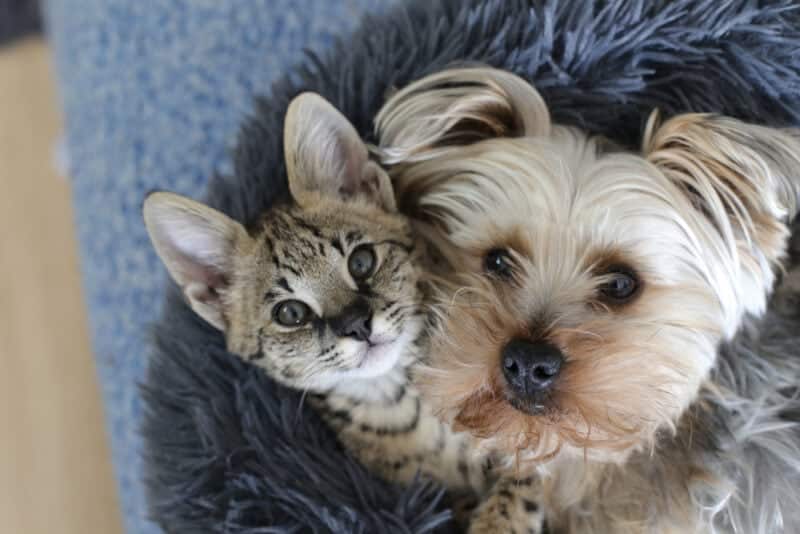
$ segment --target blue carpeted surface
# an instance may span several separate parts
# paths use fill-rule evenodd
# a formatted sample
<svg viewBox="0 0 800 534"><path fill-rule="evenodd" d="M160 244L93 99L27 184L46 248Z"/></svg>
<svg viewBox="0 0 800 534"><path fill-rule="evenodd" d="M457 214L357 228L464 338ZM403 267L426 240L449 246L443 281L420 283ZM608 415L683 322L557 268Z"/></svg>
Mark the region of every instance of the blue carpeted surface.
<svg viewBox="0 0 800 534"><path fill-rule="evenodd" d="M159 531L145 520L145 502L139 476L143 470L138 432L142 407L137 388L145 370L148 339L146 325L154 320L163 299L163 273L140 222L140 204L147 189L165 188L199 197L211 173L229 166L228 153L244 115L251 111L253 94L266 92L272 80L301 58L304 46L322 51L334 36L351 29L365 10L379 10L392 0L69 0L51 0L44 10L54 48L65 118L84 284L93 344L100 374L127 532L136 533Z"/></svg>

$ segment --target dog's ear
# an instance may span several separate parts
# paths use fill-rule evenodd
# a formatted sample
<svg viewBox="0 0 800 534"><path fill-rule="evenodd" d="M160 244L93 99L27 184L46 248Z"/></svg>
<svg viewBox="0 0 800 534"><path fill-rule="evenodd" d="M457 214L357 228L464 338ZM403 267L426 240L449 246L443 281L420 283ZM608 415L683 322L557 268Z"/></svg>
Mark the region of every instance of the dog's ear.
<svg viewBox="0 0 800 534"><path fill-rule="evenodd" d="M776 261L784 252L788 232L787 225L797 213L800 187L800 131L757 126L727 117L709 114L681 114L660 125L658 113L654 111L649 120L643 143L643 150L647 159L656 166L671 180L686 192L695 208L707 216L729 244L744 243L757 248L771 261Z"/></svg>
<svg viewBox="0 0 800 534"><path fill-rule="evenodd" d="M395 211L396 207L390 179L384 170L370 160L367 148L350 122L326 100L314 93L302 93L290 103L287 113L284 134L284 146L289 186L293 198L301 206L312 205L322 197L335 198L344 200L360 197L388 211Z"/></svg>
<svg viewBox="0 0 800 534"><path fill-rule="evenodd" d="M427 76L411 84L388 99L376 118L376 127L380 141L378 150L383 163L390 165L414 162L434 157L447 147L465 145L490 138L547 135L550 131L551 123L548 110L541 96L528 82L509 72L485 67L451 69Z"/></svg>
<svg viewBox="0 0 800 534"><path fill-rule="evenodd" d="M233 273L233 264L237 247L245 240L250 239L243 226L217 211L200 203L173 193L157 192L149 194L143 205L143 215L148 233L156 250L174 281L178 284L192 309L214 327L222 331L226 328L222 297L227 289Z"/></svg>

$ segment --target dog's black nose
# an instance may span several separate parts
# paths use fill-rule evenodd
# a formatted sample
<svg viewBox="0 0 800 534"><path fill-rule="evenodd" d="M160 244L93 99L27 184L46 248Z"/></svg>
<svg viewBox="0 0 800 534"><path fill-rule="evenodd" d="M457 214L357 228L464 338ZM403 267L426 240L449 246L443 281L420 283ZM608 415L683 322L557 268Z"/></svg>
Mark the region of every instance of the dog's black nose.
<svg viewBox="0 0 800 534"><path fill-rule="evenodd" d="M360 341L367 341L371 334L371 326L372 312L368 302L364 299L358 299L346 307L345 307L339 315L330 319L329 323L334 333L340 337L350 337Z"/></svg>
<svg viewBox="0 0 800 534"><path fill-rule="evenodd" d="M549 343L540 342L536 343L521 339L512 339L504 348L502 352L502 368L504 376L508 384L515 394L524 398L530 397L549 388L554 382L559 373L564 360L563 355L557 347Z"/></svg>

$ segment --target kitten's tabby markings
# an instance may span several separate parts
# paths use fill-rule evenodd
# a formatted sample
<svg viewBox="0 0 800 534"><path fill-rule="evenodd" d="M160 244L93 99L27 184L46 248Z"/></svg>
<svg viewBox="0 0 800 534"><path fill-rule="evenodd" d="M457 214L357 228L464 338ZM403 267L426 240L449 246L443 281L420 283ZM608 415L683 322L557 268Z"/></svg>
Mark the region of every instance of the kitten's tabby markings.
<svg viewBox="0 0 800 534"><path fill-rule="evenodd" d="M484 501L480 503L473 516L474 519L470 526L470 533L491 533L498 532L524 534L544 534L547 530L544 514L537 502L531 500L534 495L540 495L541 491L535 478L513 479L500 479Z"/></svg>
<svg viewBox="0 0 800 534"><path fill-rule="evenodd" d="M369 160L366 148L348 121L320 97L306 93L291 103L286 120L285 144L289 185L294 203L272 209L249 234L240 224L202 204L168 193L153 193L145 202L144 215L153 243L175 281L180 285L192 309L225 334L229 350L264 368L277 382L307 392L309 402L338 434L342 443L370 468L390 479L407 483L420 471L457 490L485 491L488 477L484 459L474 450L470 436L455 433L437 419L410 383L411 366L425 353L424 324L416 251L409 223L397 213L389 176Z"/></svg>

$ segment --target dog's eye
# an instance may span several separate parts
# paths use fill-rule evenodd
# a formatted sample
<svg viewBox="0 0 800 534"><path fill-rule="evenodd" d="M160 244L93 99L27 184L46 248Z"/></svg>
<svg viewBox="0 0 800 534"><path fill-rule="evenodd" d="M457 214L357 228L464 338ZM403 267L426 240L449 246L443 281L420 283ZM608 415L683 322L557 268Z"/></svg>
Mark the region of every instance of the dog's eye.
<svg viewBox="0 0 800 534"><path fill-rule="evenodd" d="M605 274L607 280L599 286L599 292L605 299L614 303L623 303L628 301L636 295L640 286L639 280L632 269L622 266L614 266L607 270Z"/></svg>
<svg viewBox="0 0 800 534"><path fill-rule="evenodd" d="M286 327L298 327L307 323L311 318L312 313L309 307L304 303L298 300L287 300L276 305L273 311L274 320L279 324Z"/></svg>
<svg viewBox="0 0 800 534"><path fill-rule="evenodd" d="M368 245L361 245L354 250L348 259L348 269L354 280L362 280L370 276L374 271L376 263L376 258L375 253L372 247Z"/></svg>
<svg viewBox="0 0 800 534"><path fill-rule="evenodd" d="M504 278L509 278L512 274L512 268L513 266L511 258L507 249L491 249L486 255L484 261L484 267L486 272Z"/></svg>

